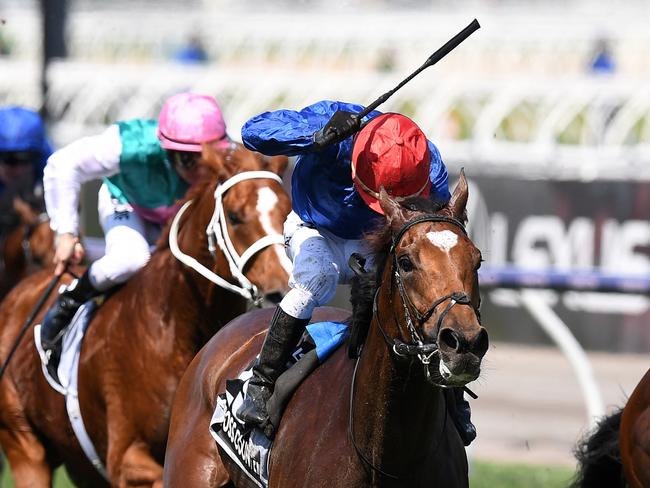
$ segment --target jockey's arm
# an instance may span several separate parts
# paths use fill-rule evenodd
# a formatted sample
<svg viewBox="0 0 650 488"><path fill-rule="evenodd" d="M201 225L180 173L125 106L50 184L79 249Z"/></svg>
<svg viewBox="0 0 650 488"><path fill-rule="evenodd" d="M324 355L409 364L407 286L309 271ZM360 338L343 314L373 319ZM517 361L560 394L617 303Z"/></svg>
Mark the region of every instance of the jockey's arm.
<svg viewBox="0 0 650 488"><path fill-rule="evenodd" d="M299 111L287 110L279 110L260 114L248 120L242 128L242 139L245 146L250 149L270 156L277 155L293 156L314 151L313 140L313 134L322 128L329 121L333 114L340 110L357 113L363 110L362 106L343 102L323 100L309 106ZM376 116L379 112L369 114L368 119Z"/></svg>
<svg viewBox="0 0 650 488"><path fill-rule="evenodd" d="M428 145L430 154L430 178L431 182L430 199L439 203L447 203L451 197L448 184L448 175L446 167L436 146L430 141L428 141Z"/></svg>
<svg viewBox="0 0 650 488"><path fill-rule="evenodd" d="M52 229L57 233L56 249L54 259L56 265L55 274L60 275L68 262L80 262L84 255L84 250L78 239L79 221L78 212L79 196L82 183L118 173L122 147L118 125L112 125L101 134L80 139L57 151L50 156L44 169L43 184L46 207Z"/></svg>
<svg viewBox="0 0 650 488"><path fill-rule="evenodd" d="M108 129L99 135L82 138L62 148L51 155L44 170L43 182L47 213L49 215L52 229L59 234L67 233L75 235L78 233L78 212L79 196L82 183L107 176L113 175L119 172L119 164L122 147L118 125L111 125Z"/></svg>

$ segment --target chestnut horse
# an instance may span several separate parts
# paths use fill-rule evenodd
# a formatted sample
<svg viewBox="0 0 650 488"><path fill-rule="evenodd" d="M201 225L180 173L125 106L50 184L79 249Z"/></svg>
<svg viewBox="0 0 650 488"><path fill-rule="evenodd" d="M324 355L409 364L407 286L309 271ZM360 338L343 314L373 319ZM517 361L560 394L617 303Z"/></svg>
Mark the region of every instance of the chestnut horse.
<svg viewBox="0 0 650 488"><path fill-rule="evenodd" d="M356 361L349 359L344 348L340 348L299 386L285 410L274 441L269 468L269 487L303 487L468 487L468 466L465 450L447 408L444 386L462 386L478 377L482 358L488 349L488 333L480 324L478 310L480 303L477 274L482 255L466 235L464 227L467 185L463 174L448 205L435 210L426 199L411 200L402 207L381 191L381 204L389 223L372 238L379 268L364 309L367 338ZM261 310L243 314L214 336L190 364L179 386L174 403L165 463L164 484L169 487L247 486L238 471L218 449L208 430L217 395L225 391L225 380L235 378L258 354L273 311ZM317 309L313 320L343 320L349 315L345 311L328 307ZM355 307L353 322L361 308Z"/></svg>
<svg viewBox="0 0 650 488"><path fill-rule="evenodd" d="M624 408L601 420L595 432L579 445L576 452L580 464L578 474L572 486L576 487L613 488L621 487L640 488L650 487L650 370L648 370L629 398Z"/></svg>
<svg viewBox="0 0 650 488"><path fill-rule="evenodd" d="M281 243L282 225L290 209L290 201L279 180L287 162L286 158L266 159L239 146L227 154L204 154L208 176L188 191L187 198L192 202L179 219L176 245L217 281L226 279L229 289L218 286L175 258L165 239L161 239L148 264L122 287L109 296L96 313L85 335L79 359L78 382L80 411L88 434L113 486L160 486L172 399L183 371L198 351L221 326L247 309L244 285L239 288L235 274L265 294L286 292L289 263ZM107 486L107 482L87 459L72 431L63 396L50 387L41 371L40 359L32 341L23 340L0 384L0 442L9 460L17 487L49 487L53 468L63 463L77 486ZM4 322L0 334L0 356L5 357L21 325L51 278L46 271L26 279L10 293L0 307L0 316ZM205 235L208 227L215 229L220 246L211 250ZM221 245L225 238L230 244L229 258Z"/></svg>
<svg viewBox="0 0 650 488"><path fill-rule="evenodd" d="M50 266L54 253L54 233L49 226L49 220L46 214L36 210L26 202L19 198L15 198L13 205L15 213L19 220L16 226L4 236L0 237L0 300L4 297L19 281L35 270L45 267Z"/></svg>

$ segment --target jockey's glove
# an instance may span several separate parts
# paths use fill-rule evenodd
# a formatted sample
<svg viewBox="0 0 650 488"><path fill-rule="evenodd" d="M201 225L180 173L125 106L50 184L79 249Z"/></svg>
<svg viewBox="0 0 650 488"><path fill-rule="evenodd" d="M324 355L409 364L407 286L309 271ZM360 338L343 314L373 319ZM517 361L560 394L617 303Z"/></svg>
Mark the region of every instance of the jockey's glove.
<svg viewBox="0 0 650 488"><path fill-rule="evenodd" d="M317 150L321 150L329 145L341 142L355 133L359 130L361 120L356 113L340 110L335 112L323 128L313 134L313 147Z"/></svg>

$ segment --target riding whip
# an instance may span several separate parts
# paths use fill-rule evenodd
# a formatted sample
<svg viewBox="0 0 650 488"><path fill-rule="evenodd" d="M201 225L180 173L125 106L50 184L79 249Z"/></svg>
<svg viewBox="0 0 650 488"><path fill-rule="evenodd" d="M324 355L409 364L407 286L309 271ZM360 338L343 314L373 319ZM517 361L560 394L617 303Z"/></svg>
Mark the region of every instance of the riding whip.
<svg viewBox="0 0 650 488"><path fill-rule="evenodd" d="M435 64L455 48L481 26L475 18L473 21L436 51L418 68L392 89L382 95L359 113L354 113L343 111L336 112L330 119L326 125L312 136L315 144L318 148L322 148L333 143L338 142L354 134L362 127L361 120L372 111L384 102L403 86L425 69Z"/></svg>
<svg viewBox="0 0 650 488"><path fill-rule="evenodd" d="M60 275L55 275L49 283L46 289L38 301L22 327L13 345L0 369L0 379L6 370L11 359L18 347L24 335L32 323L34 319L50 295L60 279Z"/></svg>
<svg viewBox="0 0 650 488"><path fill-rule="evenodd" d="M382 95L363 110L357 116L361 119L387 100L391 96L403 86L425 69L434 65L466 39L475 31L479 29L480 25L476 18L473 21L436 51L417 69L403 80L395 87Z"/></svg>

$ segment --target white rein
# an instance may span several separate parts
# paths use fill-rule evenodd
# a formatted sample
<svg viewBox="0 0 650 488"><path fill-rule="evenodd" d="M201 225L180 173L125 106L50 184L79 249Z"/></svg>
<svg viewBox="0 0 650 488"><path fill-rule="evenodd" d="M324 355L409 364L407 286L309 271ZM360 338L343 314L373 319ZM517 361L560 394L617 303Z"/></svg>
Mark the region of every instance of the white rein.
<svg viewBox="0 0 650 488"><path fill-rule="evenodd" d="M256 286L247 279L243 272L245 265L256 253L269 246L284 243L282 234L266 235L255 242L240 256L237 252L229 235L223 205L223 197L227 190L242 181L252 179L273 179L282 185L282 180L277 174L267 171L247 171L235 175L216 187L214 195L215 199L215 208L211 219L206 229L209 251L214 257L216 250L215 241L227 259L232 274L237 280L240 286L230 283L203 265L194 258L182 252L177 243L180 217L193 201L187 201L176 214L171 224L169 236L169 244L172 254L181 262L191 268L216 285L242 296L257 304L262 300Z"/></svg>

